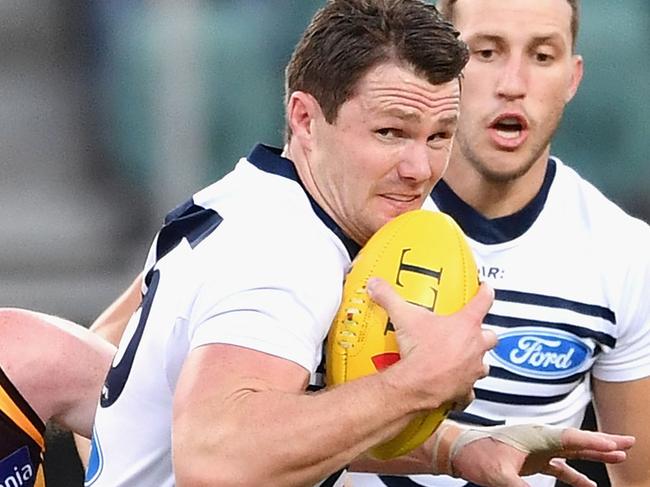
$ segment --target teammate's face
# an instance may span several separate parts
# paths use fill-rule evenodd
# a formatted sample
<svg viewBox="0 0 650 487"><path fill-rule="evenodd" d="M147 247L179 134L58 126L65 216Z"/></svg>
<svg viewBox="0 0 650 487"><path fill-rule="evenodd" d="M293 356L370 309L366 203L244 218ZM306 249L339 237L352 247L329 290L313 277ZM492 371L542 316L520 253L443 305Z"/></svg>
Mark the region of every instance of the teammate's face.
<svg viewBox="0 0 650 487"><path fill-rule="evenodd" d="M465 70L460 119L454 152L454 163L465 164L484 178L496 182L512 180L525 174L536 162L544 163L548 157L550 140L557 127L566 104L574 95L582 75L582 59L572 54L571 8L566 0L459 0L456 5L454 22L471 51L470 60Z"/></svg>
<svg viewBox="0 0 650 487"><path fill-rule="evenodd" d="M458 80L439 85L432 85L406 68L391 63L378 66L367 73L360 81L353 97L342 105L334 123L328 124L321 115L313 120L313 142L309 166L316 193L328 211L349 236L362 244L382 225L401 213L420 207L434 185L441 177L447 165L458 116L460 91Z"/></svg>

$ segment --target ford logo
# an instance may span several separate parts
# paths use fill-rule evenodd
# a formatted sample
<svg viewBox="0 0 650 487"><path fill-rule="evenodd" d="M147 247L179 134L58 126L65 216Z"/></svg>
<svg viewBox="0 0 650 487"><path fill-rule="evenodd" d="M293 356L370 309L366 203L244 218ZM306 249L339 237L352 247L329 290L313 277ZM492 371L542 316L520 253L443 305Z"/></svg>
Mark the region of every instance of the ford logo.
<svg viewBox="0 0 650 487"><path fill-rule="evenodd" d="M491 352L492 356L508 369L526 376L557 378L566 377L578 371L586 361L591 352L588 346L574 336L561 331L546 332L538 330L519 330L505 333L499 336L498 344Z"/></svg>

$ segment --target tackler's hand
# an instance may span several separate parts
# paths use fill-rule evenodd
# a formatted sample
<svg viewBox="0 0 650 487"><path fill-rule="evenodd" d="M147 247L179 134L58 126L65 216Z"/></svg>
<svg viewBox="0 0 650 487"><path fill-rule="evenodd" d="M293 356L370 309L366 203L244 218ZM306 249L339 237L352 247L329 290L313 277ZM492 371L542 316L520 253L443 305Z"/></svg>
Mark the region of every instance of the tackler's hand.
<svg viewBox="0 0 650 487"><path fill-rule="evenodd" d="M450 422L437 430L433 451L433 472L455 476L482 485L497 487L522 487L528 485L520 476L542 473L553 476L565 483L577 487L596 487L595 482L566 464L565 459L579 459L618 464L626 459L626 452L634 443L634 437L585 431L574 428L563 428L534 424L464 429Z"/></svg>

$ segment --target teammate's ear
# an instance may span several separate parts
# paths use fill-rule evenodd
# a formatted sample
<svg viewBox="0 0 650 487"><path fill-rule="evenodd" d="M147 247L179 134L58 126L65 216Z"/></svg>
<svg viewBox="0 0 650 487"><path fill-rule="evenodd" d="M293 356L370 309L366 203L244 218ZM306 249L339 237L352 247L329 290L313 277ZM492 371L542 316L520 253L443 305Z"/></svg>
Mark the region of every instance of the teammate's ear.
<svg viewBox="0 0 650 487"><path fill-rule="evenodd" d="M287 108L287 118L292 134L292 138L298 138L304 146L308 146L313 134L313 124L315 119L321 112L319 104L313 96L308 93L299 91L296 91L291 94Z"/></svg>
<svg viewBox="0 0 650 487"><path fill-rule="evenodd" d="M567 103L573 98L577 91L583 76L584 68L584 64L582 56L578 55L573 55L571 60L572 64L572 72L571 76L570 83L565 101Z"/></svg>

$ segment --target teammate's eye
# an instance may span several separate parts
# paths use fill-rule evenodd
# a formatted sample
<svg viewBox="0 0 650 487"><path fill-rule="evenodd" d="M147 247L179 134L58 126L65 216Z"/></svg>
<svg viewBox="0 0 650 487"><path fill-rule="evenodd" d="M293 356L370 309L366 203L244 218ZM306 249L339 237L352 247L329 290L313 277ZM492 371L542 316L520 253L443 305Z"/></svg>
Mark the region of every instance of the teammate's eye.
<svg viewBox="0 0 650 487"><path fill-rule="evenodd" d="M495 52L493 49L479 49L475 51L475 55L482 60L489 60L493 59Z"/></svg>
<svg viewBox="0 0 650 487"><path fill-rule="evenodd" d="M536 52L535 55L535 60L539 63L543 64L547 64L553 61L554 57L549 53L543 52Z"/></svg>

